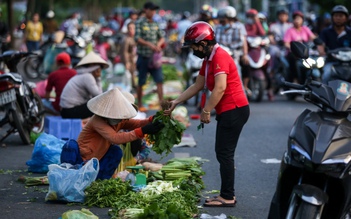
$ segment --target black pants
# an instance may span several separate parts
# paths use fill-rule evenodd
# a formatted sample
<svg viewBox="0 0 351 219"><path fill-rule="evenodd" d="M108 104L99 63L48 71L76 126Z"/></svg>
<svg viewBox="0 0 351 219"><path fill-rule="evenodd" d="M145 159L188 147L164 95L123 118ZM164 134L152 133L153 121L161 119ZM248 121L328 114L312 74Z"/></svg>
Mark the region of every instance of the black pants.
<svg viewBox="0 0 351 219"><path fill-rule="evenodd" d="M249 105L244 107L238 108L228 111L216 116L217 123L216 134L215 150L217 159L220 165L220 171L221 183L220 196L225 199L229 200L233 200L233 196L235 196L235 188L234 190L235 176L234 157L239 137L243 127L248 120L250 112Z"/></svg>
<svg viewBox="0 0 351 219"><path fill-rule="evenodd" d="M87 104L86 102L85 104L71 108L62 108L61 111L61 117L64 118L68 118L73 119L75 118L80 119L84 119L93 116L93 113L88 109Z"/></svg>

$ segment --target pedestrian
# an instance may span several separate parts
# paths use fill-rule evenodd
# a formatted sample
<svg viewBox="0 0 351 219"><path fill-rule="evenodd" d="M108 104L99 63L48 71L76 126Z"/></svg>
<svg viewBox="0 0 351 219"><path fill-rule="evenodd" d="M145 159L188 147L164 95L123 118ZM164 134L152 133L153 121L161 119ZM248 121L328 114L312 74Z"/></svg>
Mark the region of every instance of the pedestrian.
<svg viewBox="0 0 351 219"><path fill-rule="evenodd" d="M67 83L62 92L60 101L61 113L62 118L78 118L85 119L90 117L94 114L87 108L87 102L92 98L102 93L101 80L101 73L102 69L108 68L108 63L97 54L92 51L85 56L81 60L75 67L77 75L71 78Z"/></svg>
<svg viewBox="0 0 351 219"><path fill-rule="evenodd" d="M250 113L248 100L246 96L234 61L230 55L216 43L214 32L210 24L200 21L191 25L185 33L184 46L190 46L194 54L200 58L204 58L203 64L195 83L188 88L177 98L170 102L171 106L169 109L164 111L164 115L170 115L178 104L189 99L202 90L206 93L206 90L210 90L211 94L206 102L206 97L202 98L202 109L200 117L202 124L208 124L211 120L210 112L214 109L216 110L216 117L217 123L215 141L215 153L220 166L221 187L219 196L214 197L206 200L204 206L213 207L224 207L222 206L234 207L236 203L234 184L235 175L234 158L238 140L243 127L247 121Z"/></svg>
<svg viewBox="0 0 351 219"><path fill-rule="evenodd" d="M24 34L24 40L27 47L27 51L30 52L34 51L39 50L41 44L43 39L42 40L43 34L43 26L41 22L40 23L40 18L38 13L34 13L32 17L32 20L30 20L27 22Z"/></svg>
<svg viewBox="0 0 351 219"><path fill-rule="evenodd" d="M136 58L135 60L136 54L136 43L134 39L135 33L135 23L132 21L130 21L127 26L127 32L125 35L121 44L120 53L121 61L124 65L126 70L131 74L131 84L133 89L136 89L135 75L136 67Z"/></svg>
<svg viewBox="0 0 351 219"><path fill-rule="evenodd" d="M94 114L85 126L79 135L77 141L70 140L63 146L63 150L61 156L61 162L67 162L73 164L78 164L96 157L99 161L99 171L97 179L110 179L121 161L123 153L119 145L139 139L143 138L145 134L155 134L163 128L163 123L152 122L153 116L146 119L131 119L137 115L137 111L133 103L129 102L118 88L114 88L89 100L88 107ZM129 130L129 132L121 131L122 130Z"/></svg>
<svg viewBox="0 0 351 219"><path fill-rule="evenodd" d="M137 43L137 53L138 57L137 62L138 77L137 96L139 110L142 112L147 110L142 106L143 89L142 88L145 83L146 83L147 78L149 72L156 84L158 97L160 104L163 99L163 78L161 65L158 64L161 62L162 54L162 46L165 42L163 32L157 23L153 19L157 9L160 7L151 2L146 2L143 8L145 12L145 17L140 19L136 23L136 27L135 40Z"/></svg>
<svg viewBox="0 0 351 219"><path fill-rule="evenodd" d="M77 74L76 70L70 67L71 63L71 59L68 53L64 52L62 52L57 55L55 59L58 68L55 72L50 73L47 79L47 84L45 90L45 99L42 100L43 103L45 108L51 113L56 115L60 115L60 97L64 87L71 78ZM55 92L55 101L53 102L49 101L50 97L53 88Z"/></svg>

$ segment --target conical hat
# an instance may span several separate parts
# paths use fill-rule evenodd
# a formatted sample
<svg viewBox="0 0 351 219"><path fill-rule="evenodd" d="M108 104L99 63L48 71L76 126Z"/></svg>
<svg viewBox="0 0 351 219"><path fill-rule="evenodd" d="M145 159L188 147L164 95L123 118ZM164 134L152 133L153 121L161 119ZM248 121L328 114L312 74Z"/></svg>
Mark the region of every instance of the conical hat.
<svg viewBox="0 0 351 219"><path fill-rule="evenodd" d="M134 117L138 114L136 110L118 88L114 88L103 93L89 100L87 104L88 107L91 112L102 117L114 119L129 119Z"/></svg>
<svg viewBox="0 0 351 219"><path fill-rule="evenodd" d="M94 52L92 51L87 54L87 55L83 57L75 67L76 68L77 68L84 65L91 64L97 64L102 65L102 68L105 69L109 67L109 64L102 58L97 54Z"/></svg>
<svg viewBox="0 0 351 219"><path fill-rule="evenodd" d="M135 97L130 93L126 91L122 91L122 93L126 98L132 105L136 110L137 111L138 111L138 107L135 103Z"/></svg>

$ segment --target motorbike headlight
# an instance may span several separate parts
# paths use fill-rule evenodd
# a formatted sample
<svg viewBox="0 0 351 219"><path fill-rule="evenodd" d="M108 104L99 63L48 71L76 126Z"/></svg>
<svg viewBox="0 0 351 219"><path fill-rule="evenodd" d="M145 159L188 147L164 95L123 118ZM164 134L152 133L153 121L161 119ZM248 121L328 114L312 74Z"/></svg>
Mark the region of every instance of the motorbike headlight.
<svg viewBox="0 0 351 219"><path fill-rule="evenodd" d="M312 170L313 168L310 155L296 142L295 141L291 141L291 160L297 164L300 165L304 166L307 170L308 169Z"/></svg>
<svg viewBox="0 0 351 219"><path fill-rule="evenodd" d="M325 62L323 57L319 57L318 59L317 57L316 64L317 68L322 68L324 66Z"/></svg>
<svg viewBox="0 0 351 219"><path fill-rule="evenodd" d="M317 63L316 62L315 60L311 58L306 58L308 59L303 60L303 64L306 68L310 68Z"/></svg>

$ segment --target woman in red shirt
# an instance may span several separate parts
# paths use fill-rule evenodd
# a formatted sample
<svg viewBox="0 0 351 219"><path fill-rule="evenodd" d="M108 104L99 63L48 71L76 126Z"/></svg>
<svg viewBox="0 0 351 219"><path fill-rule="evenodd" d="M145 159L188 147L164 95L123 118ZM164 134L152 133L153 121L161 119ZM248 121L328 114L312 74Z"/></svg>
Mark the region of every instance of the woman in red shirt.
<svg viewBox="0 0 351 219"><path fill-rule="evenodd" d="M206 124L210 122L211 117L210 113L214 108L216 111L216 121L217 119L215 150L218 161L220 165L221 186L220 195L206 200L204 206L211 207L221 207L225 206L234 207L236 203L234 185L234 177L235 173L234 164L234 154L241 131L248 119L250 113L248 100L242 87L241 80L234 62L231 56L216 43L213 29L208 23L201 21L193 23L187 30L184 39L184 46L189 46L193 49L193 53L200 58L204 58L203 64L195 83L186 90L176 99L172 101L170 109L164 111L165 115L170 115L173 109L180 103L189 99L202 90L210 90L211 94L207 102L204 97L202 103L203 108L201 114L201 122Z"/></svg>

